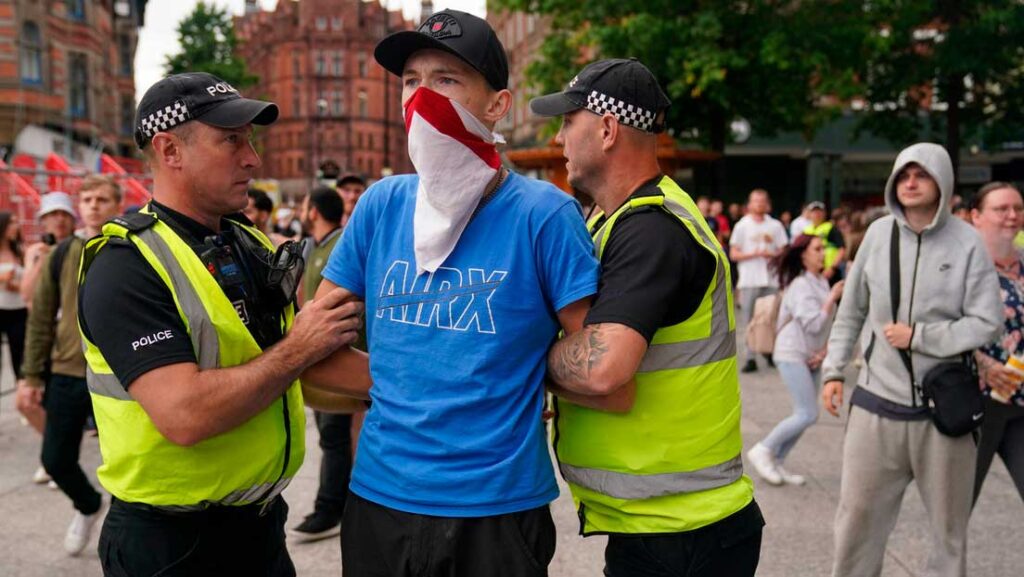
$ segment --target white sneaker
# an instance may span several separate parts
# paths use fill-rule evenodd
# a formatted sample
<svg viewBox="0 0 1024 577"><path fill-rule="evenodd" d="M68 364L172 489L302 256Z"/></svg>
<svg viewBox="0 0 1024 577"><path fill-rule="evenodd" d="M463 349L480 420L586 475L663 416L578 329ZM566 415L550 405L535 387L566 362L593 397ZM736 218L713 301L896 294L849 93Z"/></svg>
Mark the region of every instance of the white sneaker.
<svg viewBox="0 0 1024 577"><path fill-rule="evenodd" d="M52 481L51 476L46 472L45 467L39 466L34 473L32 477L32 482L36 484L44 484Z"/></svg>
<svg viewBox="0 0 1024 577"><path fill-rule="evenodd" d="M759 442L747 452L748 459L755 470L760 477L771 485L781 485L784 481L776 468L775 462L770 450Z"/></svg>
<svg viewBox="0 0 1024 577"><path fill-rule="evenodd" d="M101 517L104 511L104 506L101 502L101 508L96 513L89 515L84 515L76 511L74 516L67 530L64 543L64 547L67 553L72 556L77 556L88 545L92 530L96 523Z"/></svg>
<svg viewBox="0 0 1024 577"><path fill-rule="evenodd" d="M776 469L782 480L785 484L800 486L804 485L806 481L805 477L801 475L788 472L781 464L777 464Z"/></svg>

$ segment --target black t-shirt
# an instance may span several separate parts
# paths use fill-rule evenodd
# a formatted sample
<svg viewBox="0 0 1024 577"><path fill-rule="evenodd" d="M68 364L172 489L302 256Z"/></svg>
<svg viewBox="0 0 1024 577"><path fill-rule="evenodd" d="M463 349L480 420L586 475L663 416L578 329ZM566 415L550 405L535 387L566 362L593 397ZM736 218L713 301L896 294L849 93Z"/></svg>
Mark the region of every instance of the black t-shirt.
<svg viewBox="0 0 1024 577"><path fill-rule="evenodd" d="M130 240L110 239L92 263L79 295L79 317L84 333L101 351L116 377L127 388L136 378L153 369L181 362L197 362L188 333L174 302L171 291ZM281 338L280 311L266 311L251 296L227 295L258 344L265 349ZM218 234L193 220L154 201L150 204L160 220L168 225L200 255L205 238ZM229 219L248 224L244 216L233 215L221 221L222 231L232 226Z"/></svg>
<svg viewBox="0 0 1024 577"><path fill-rule="evenodd" d="M649 343L659 328L674 325L692 316L699 306L714 276L717 264L715 258L695 240L676 217L657 207L643 207L624 214L614 226L601 258L602 271L597 298L586 318L585 324L618 323L637 330ZM630 198L663 194L657 186L660 177L643 184Z"/></svg>

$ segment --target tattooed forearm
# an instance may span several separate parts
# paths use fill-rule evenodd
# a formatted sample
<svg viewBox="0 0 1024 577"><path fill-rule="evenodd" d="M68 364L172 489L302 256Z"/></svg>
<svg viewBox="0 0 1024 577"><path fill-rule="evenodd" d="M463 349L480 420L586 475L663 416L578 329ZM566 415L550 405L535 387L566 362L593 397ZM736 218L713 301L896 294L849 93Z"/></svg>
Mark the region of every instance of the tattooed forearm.
<svg viewBox="0 0 1024 577"><path fill-rule="evenodd" d="M549 374L554 381L572 390L587 389L594 369L602 362L609 349L607 338L601 331L602 324L588 326L556 343L549 355Z"/></svg>

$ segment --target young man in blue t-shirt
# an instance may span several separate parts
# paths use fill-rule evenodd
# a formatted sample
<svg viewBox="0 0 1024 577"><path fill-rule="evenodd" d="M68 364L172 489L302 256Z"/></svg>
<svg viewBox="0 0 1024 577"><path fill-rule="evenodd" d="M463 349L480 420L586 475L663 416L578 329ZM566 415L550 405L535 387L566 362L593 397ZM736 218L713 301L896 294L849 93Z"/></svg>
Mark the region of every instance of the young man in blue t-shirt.
<svg viewBox="0 0 1024 577"><path fill-rule="evenodd" d="M363 428L342 525L342 555L346 576L387 575L546 576L556 539L548 505L558 494L542 421L546 353L560 329L578 331L596 289L598 268L578 203L551 185L512 173L500 166L491 130L511 106L505 50L485 20L447 9L430 17L417 30L392 34L378 45L374 56L385 69L402 77L410 155L418 173L383 179L365 192L324 271L320 293L340 286L365 302L373 402ZM346 365L328 360L304 375L304 383L315 388L366 395Z"/></svg>

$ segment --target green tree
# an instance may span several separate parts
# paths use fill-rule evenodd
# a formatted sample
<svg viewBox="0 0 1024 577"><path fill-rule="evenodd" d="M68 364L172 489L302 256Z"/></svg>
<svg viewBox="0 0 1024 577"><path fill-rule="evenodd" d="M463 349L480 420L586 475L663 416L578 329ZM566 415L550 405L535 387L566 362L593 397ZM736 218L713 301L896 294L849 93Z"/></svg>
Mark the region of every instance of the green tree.
<svg viewBox="0 0 1024 577"><path fill-rule="evenodd" d="M959 167L959 152L965 142L996 148L1006 141L1024 141L1024 4L1016 0L874 0L865 3L870 32L865 41L867 57L863 63L864 95L869 104L860 128L885 137L895 144L903 145L923 135L927 138L943 142L952 156L955 168Z"/></svg>
<svg viewBox="0 0 1024 577"><path fill-rule="evenodd" d="M770 136L782 131L799 131L809 136L825 121L839 113L843 99L855 93L854 64L859 57L865 25L859 4L835 0L812 2L784 2L772 0L490 0L491 8L531 12L551 17L552 31L527 73L533 85L545 91L558 89L587 61L611 57L636 57L652 70L673 101L666 121L677 137L695 140L721 153L731 138L730 123L741 118L747 120L758 135ZM724 180L723 164L719 162L714 171L713 192L722 192Z"/></svg>
<svg viewBox="0 0 1024 577"><path fill-rule="evenodd" d="M255 84L259 78L248 73L244 61L234 53L237 42L231 18L226 9L200 1L192 12L179 23L177 33L181 51L177 54L166 57L165 68L168 74L203 71L215 75L239 89Z"/></svg>

